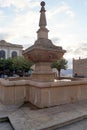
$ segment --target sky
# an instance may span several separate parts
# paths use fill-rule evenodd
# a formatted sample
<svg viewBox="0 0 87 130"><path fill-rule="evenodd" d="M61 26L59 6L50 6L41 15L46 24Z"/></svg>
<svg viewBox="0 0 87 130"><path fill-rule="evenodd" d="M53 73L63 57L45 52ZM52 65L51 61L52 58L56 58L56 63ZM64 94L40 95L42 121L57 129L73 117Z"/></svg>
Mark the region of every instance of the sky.
<svg viewBox="0 0 87 130"><path fill-rule="evenodd" d="M64 56L64 58L68 60L68 65L70 69L72 66L72 59L74 58L76 59L80 57L81 58L87 58L87 0L44 0L46 4L45 9L46 9L47 27L48 31L49 29L49 39L51 39L54 45L61 46L67 51L66 54ZM40 4L41 0L0 0L0 40L6 40L6 41L11 43L23 45L24 49L33 45L37 37L36 31L39 29L39 22L40 12L39 12L41 7Z"/></svg>

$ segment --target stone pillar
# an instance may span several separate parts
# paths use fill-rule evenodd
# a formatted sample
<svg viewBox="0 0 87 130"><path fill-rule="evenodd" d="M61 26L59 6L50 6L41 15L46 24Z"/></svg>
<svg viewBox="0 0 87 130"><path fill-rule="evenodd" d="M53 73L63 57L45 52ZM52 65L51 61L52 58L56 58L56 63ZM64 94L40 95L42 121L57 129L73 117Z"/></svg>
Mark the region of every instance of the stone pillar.
<svg viewBox="0 0 87 130"><path fill-rule="evenodd" d="M47 62L38 62L40 63L36 63L35 66L35 70L32 74L31 79L35 81L42 81L42 82L46 81L47 82L54 81L55 77L55 74L52 70L50 66L51 63Z"/></svg>

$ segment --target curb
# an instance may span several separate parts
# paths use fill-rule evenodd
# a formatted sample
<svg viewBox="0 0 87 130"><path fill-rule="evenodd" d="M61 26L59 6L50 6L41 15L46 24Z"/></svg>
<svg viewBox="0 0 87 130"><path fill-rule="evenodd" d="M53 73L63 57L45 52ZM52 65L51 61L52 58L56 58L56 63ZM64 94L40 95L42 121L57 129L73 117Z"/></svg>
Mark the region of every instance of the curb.
<svg viewBox="0 0 87 130"><path fill-rule="evenodd" d="M38 129L39 130L53 130L67 126L82 120L85 119L87 119L87 115L85 115L72 119L68 121L67 121L57 124L54 125L46 128Z"/></svg>

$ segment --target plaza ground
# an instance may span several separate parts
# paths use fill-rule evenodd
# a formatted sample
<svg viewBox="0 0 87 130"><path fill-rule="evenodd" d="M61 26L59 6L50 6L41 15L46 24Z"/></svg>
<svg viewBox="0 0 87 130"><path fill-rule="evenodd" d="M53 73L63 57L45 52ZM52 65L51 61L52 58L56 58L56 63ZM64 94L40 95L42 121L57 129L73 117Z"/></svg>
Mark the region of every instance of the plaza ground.
<svg viewBox="0 0 87 130"><path fill-rule="evenodd" d="M74 128L71 130L78 130L76 129L80 128L80 130L87 129L86 125L87 123L87 102L86 100L75 103L67 104L53 107L41 109L39 109L35 107L28 103L18 108L18 106L5 106L1 104L0 105L0 119L7 117L8 117L11 124L14 129L15 130L67 130L67 128ZM0 123L1 127L0 126L0 130L5 130L6 127L6 130L10 130L10 128L9 123L5 123L7 122L3 123Z"/></svg>

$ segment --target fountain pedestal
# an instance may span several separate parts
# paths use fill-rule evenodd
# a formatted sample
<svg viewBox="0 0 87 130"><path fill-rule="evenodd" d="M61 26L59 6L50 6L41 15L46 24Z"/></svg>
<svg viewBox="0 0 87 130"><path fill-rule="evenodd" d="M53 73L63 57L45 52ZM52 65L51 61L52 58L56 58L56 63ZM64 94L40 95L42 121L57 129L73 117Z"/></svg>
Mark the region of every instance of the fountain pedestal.
<svg viewBox="0 0 87 130"><path fill-rule="evenodd" d="M52 63L48 62L38 62L40 63L36 63L35 66L35 70L32 74L31 79L35 81L39 81L42 82L40 81L45 82L49 82L52 81L50 82L54 81L55 77L55 73L51 71L53 70L51 69L50 64Z"/></svg>

